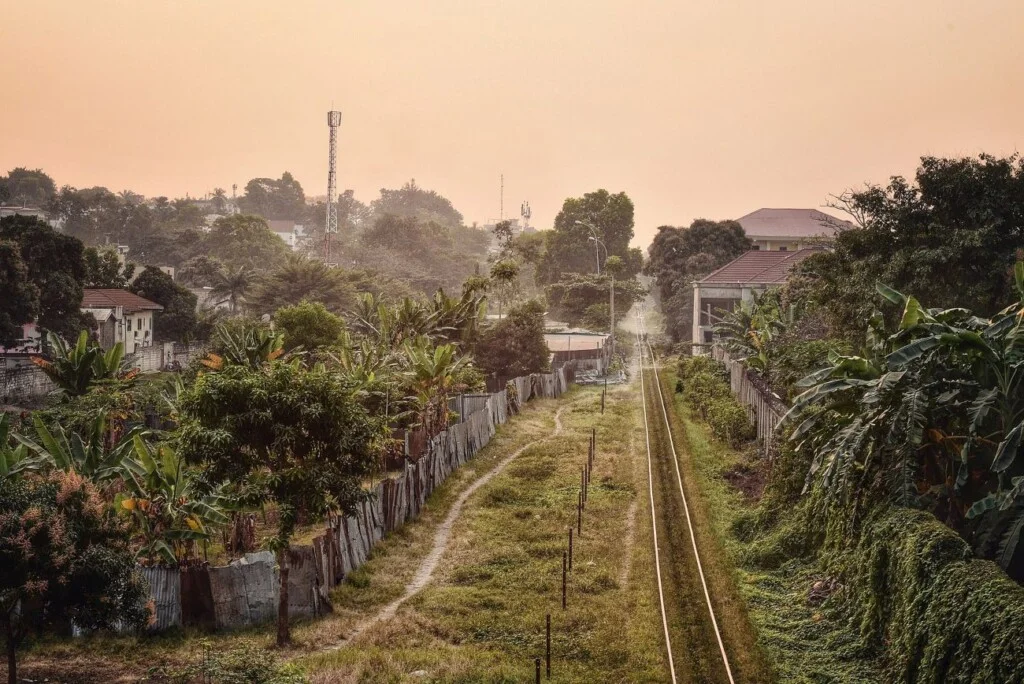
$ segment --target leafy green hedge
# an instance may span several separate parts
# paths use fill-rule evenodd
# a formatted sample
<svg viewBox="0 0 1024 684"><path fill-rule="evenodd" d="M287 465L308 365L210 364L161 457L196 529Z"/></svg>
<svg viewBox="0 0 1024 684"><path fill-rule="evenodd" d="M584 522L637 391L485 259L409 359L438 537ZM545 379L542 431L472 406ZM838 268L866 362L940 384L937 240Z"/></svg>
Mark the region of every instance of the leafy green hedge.
<svg viewBox="0 0 1024 684"><path fill-rule="evenodd" d="M995 563L975 557L966 541L926 511L882 504L872 508L851 535L847 511L838 505L826 506L820 490L802 494L807 470L806 457L786 446L774 462L765 493L755 514L737 520L734 531L745 543L744 562L749 568L778 569L792 559L817 557L823 572L837 578L843 588L829 599L828 606L849 618L864 654L878 654L888 669L891 682L999 682L1024 681L1024 588L1016 583Z"/></svg>
<svg viewBox="0 0 1024 684"><path fill-rule="evenodd" d="M857 625L866 646L882 651L894 680L913 682L1001 682L1024 681L1024 589L1011 580L994 562L976 559L967 543L928 512L904 508L880 506L865 521L855 547L837 557L847 594L846 608Z"/></svg>
<svg viewBox="0 0 1024 684"><path fill-rule="evenodd" d="M753 438L755 433L746 411L732 396L724 365L706 356L682 358L679 364L679 382L677 390L682 392L684 400L707 422L716 437L736 446Z"/></svg>

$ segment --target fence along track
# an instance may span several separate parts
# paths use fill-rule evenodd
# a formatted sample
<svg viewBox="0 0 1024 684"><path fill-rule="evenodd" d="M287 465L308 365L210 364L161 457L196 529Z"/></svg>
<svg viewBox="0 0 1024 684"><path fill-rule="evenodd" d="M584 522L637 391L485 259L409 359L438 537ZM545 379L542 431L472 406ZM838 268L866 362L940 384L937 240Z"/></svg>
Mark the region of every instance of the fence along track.
<svg viewBox="0 0 1024 684"><path fill-rule="evenodd" d="M653 348L648 340L645 322L642 311L637 312L637 338L639 347L641 388L644 407L645 433L647 440L649 475L649 487L652 512L652 523L656 516L654 507L653 480L651 472L650 430L648 424L643 376L643 358L645 345L650 357L652 371L657 389L668 442L670 447L680 495L683 505L687 527L692 544L693 552L705 600L713 627L720 655L730 684L735 682L709 592L703 568L681 476L665 399L657 369L657 363ZM672 677L672 682L676 681L663 596L660 567L658 571L659 596ZM655 527L655 547L656 565L659 557L657 536Z"/></svg>

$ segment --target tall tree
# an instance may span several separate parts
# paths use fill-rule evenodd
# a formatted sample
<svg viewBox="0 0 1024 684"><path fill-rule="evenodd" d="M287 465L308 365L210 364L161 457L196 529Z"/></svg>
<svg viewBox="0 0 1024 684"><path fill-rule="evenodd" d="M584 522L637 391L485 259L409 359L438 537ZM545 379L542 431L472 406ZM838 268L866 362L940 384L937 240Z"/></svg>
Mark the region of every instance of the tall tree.
<svg viewBox="0 0 1024 684"><path fill-rule="evenodd" d="M56 333L67 339L74 339L80 330L91 326L87 316L81 314L82 284L86 275L82 241L57 232L44 222L29 216L12 216L0 218L0 239L17 243L27 272L28 279L39 291L39 311L35 322L42 329Z"/></svg>
<svg viewBox="0 0 1024 684"><path fill-rule="evenodd" d="M379 198L371 203L370 209L376 217L390 215L413 218L424 223L435 222L441 225L451 227L462 225L463 215L457 211L449 200L435 191L422 188L413 179L398 189L381 189Z"/></svg>
<svg viewBox="0 0 1024 684"><path fill-rule="evenodd" d="M0 346L12 346L15 341L22 338L22 325L31 321L38 315L39 305L39 288L28 278L28 270L22 258L18 243L7 240L0 240L0 291L3 295L0 299Z"/></svg>
<svg viewBox="0 0 1024 684"><path fill-rule="evenodd" d="M52 178L40 169L31 170L24 167L18 167L11 170L6 177L0 176L0 204L6 204L41 208L47 205L56 192L56 187Z"/></svg>
<svg viewBox="0 0 1024 684"><path fill-rule="evenodd" d="M238 198L238 204L243 212L259 215L272 220L283 219L299 220L305 212L305 197L301 184L286 170L279 179L263 178L254 178L247 183L243 197Z"/></svg>
<svg viewBox="0 0 1024 684"><path fill-rule="evenodd" d="M837 204L848 210L861 227L840 232L834 240L834 250L807 259L797 269L798 278L789 289L797 301L822 307L836 334L859 340L865 322L880 303L873 286L880 280L901 291L910 291L937 307L966 307L980 315L992 315L1013 295L1012 265L1024 243L1024 161L1017 155L1001 158L981 154L978 158L922 158L913 183L898 175L885 187L872 186L863 191L843 195Z"/></svg>
<svg viewBox="0 0 1024 684"><path fill-rule="evenodd" d="M648 250L649 259L645 266L645 273L654 278L660 307L666 318L666 330L675 341L689 340L692 334L693 298L692 283L731 261L750 249L752 245L740 224L734 221L712 221L705 219L697 219L688 227L661 226Z"/></svg>
<svg viewBox="0 0 1024 684"><path fill-rule="evenodd" d="M127 288L133 277L136 266L132 263L122 263L117 252L113 249L87 247L84 252L84 258L86 266L86 275L83 285L88 288L111 288L120 289Z"/></svg>
<svg viewBox="0 0 1024 684"><path fill-rule="evenodd" d="M239 306L255 282L254 272L246 266L237 266L235 267L224 267L215 272L211 280L211 296L216 300L217 304L228 303L231 312L234 313L238 311Z"/></svg>
<svg viewBox="0 0 1024 684"><path fill-rule="evenodd" d="M187 289L176 284L170 276L154 266L147 266L131 285L130 290L140 296L163 306L163 310L154 313L154 341L169 340L186 342L192 339L197 323L196 305L198 297Z"/></svg>
<svg viewBox="0 0 1024 684"><path fill-rule="evenodd" d="M538 278L545 284L557 282L566 273L594 273L597 269L597 262L603 264L605 259L613 254L621 257L625 263L624 277L631 278L641 270L643 253L628 246L634 235L634 209L632 201L623 191L614 195L603 189L586 194L581 198L567 198L555 220L554 230L547 236L547 247L538 267ZM595 245L593 237L601 241Z"/></svg>
<svg viewBox="0 0 1024 684"><path fill-rule="evenodd" d="M544 338L544 306L538 300L530 300L512 308L504 319L484 330L474 352L476 363L482 370L491 375L506 378L540 372L547 369L549 353Z"/></svg>
<svg viewBox="0 0 1024 684"><path fill-rule="evenodd" d="M308 351L313 351L338 344L345 329L344 320L329 311L319 302L302 301L298 305L279 308L274 315L275 328L283 332L285 349L290 351L298 347Z"/></svg>
<svg viewBox="0 0 1024 684"><path fill-rule="evenodd" d="M254 269L269 270L282 263L291 252L287 245L270 229L266 221L259 216L240 214L221 218L215 221L210 231L203 240L203 247L206 254L230 266L247 266Z"/></svg>
<svg viewBox="0 0 1024 684"><path fill-rule="evenodd" d="M202 374L181 399L181 454L194 463L204 465L209 481L238 483L264 493L265 498L277 504L279 512L277 535L270 544L278 554L280 577L277 642L282 645L290 641L288 610L289 543L301 513L318 517L333 509L350 513L365 496L360 482L374 467L374 443L382 429L361 405L356 396L357 388L339 375L327 371L321 366L308 369L299 364L277 361L256 369L243 365L228 365L218 372Z"/></svg>
<svg viewBox="0 0 1024 684"><path fill-rule="evenodd" d="M258 283L247 305L254 313L269 314L284 306L296 305L304 300L321 303L332 312L343 311L355 303L356 291L341 269L331 268L322 262L291 254L283 265L273 271Z"/></svg>

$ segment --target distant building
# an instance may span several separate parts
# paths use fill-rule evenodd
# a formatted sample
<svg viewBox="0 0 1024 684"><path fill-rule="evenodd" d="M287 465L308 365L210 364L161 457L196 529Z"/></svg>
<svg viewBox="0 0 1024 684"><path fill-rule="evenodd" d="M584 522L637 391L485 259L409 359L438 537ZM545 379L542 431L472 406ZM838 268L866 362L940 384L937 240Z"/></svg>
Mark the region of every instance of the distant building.
<svg viewBox="0 0 1024 684"><path fill-rule="evenodd" d="M305 235L304 226L292 220L268 220L267 223L271 230L287 244L294 251L298 250L300 246L301 240Z"/></svg>
<svg viewBox="0 0 1024 684"><path fill-rule="evenodd" d="M111 348L118 342L123 342L126 354L133 354L139 349L153 345L154 334L153 312L163 310L162 306L122 289L85 289L81 308L84 313L92 314L97 322L97 327L94 331L101 346L105 349Z"/></svg>
<svg viewBox="0 0 1024 684"><path fill-rule="evenodd" d="M826 242L841 230L854 227L851 223L814 209L781 209L763 208L736 219L754 244L753 249L764 251L794 251Z"/></svg>
<svg viewBox="0 0 1024 684"><path fill-rule="evenodd" d="M31 364L30 355L42 353L42 336L35 323L27 323L21 326L22 330L21 337L13 342L11 347L0 347L0 368L11 368Z"/></svg>
<svg viewBox="0 0 1024 684"><path fill-rule="evenodd" d="M794 266L823 248L801 248L795 251L749 251L700 280L693 283L694 297L692 339L695 344L710 344L713 340L713 328L724 313L734 311L742 301L751 301L754 292L759 293L786 282ZM694 347L695 354L700 348Z"/></svg>
<svg viewBox="0 0 1024 684"><path fill-rule="evenodd" d="M0 205L0 218L11 216L28 216L35 217L43 221L56 230L61 230L61 222L51 219L48 213L42 209L34 207L16 206L4 206Z"/></svg>

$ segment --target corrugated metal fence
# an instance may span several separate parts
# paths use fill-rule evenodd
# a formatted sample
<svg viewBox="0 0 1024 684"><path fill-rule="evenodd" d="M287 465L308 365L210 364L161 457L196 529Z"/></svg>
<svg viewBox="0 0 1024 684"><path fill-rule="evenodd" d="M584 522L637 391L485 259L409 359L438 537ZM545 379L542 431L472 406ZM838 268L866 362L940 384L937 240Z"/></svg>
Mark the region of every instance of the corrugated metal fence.
<svg viewBox="0 0 1024 684"><path fill-rule="evenodd" d="M466 409L458 422L432 439L423 457L406 463L402 474L382 481L374 487L369 498L361 503L355 514L333 519L323 535L314 538L311 546L292 546L289 552L289 615L294 616L314 616L330 610L329 590L366 561L374 544L418 515L431 492L489 442L498 427L531 398L558 398L574 380L574 365L570 362L553 372L516 378L510 382L515 389L484 395L466 395L452 410ZM196 626L230 629L259 624L276 618L279 592L279 578L274 555L265 551L249 554L225 567L169 568L143 568L156 614L152 630L161 630L177 626Z"/></svg>
<svg viewBox="0 0 1024 684"><path fill-rule="evenodd" d="M747 368L741 361L733 360L725 349L715 345L711 350L712 358L725 364L730 376L730 384L733 395L747 410L751 421L755 426L759 443L763 454L767 456L771 454L776 438L776 429L787 410L785 403L779 396L770 391L765 382Z"/></svg>

